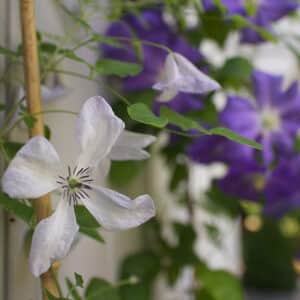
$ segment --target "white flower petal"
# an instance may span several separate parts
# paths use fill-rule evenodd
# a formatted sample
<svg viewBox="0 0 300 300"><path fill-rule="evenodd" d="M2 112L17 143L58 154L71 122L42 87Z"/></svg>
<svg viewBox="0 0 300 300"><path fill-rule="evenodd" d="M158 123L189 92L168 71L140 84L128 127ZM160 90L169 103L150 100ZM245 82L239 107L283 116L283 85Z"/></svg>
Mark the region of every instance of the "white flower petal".
<svg viewBox="0 0 300 300"><path fill-rule="evenodd" d="M191 93L200 94L205 93L219 89L220 85L215 81L195 67L191 62L179 53L170 53L166 59L162 80L155 84L153 88L164 92L159 96L158 100L164 102L168 101L175 97L176 93L179 92Z"/></svg>
<svg viewBox="0 0 300 300"><path fill-rule="evenodd" d="M87 100L83 106L78 119L77 125L77 129L79 140L81 147L81 153L78 160L78 164L85 167L90 166L95 166L108 155L119 136L125 127L123 121L116 116L109 105L105 100L105 99L99 96L95 96Z"/></svg>
<svg viewBox="0 0 300 300"><path fill-rule="evenodd" d="M62 199L59 203L54 213L49 217L41 221L36 228L33 236L30 254L30 269L34 276L38 276L47 271L53 262L60 260L66 256L78 231L79 228L76 221L73 205L69 205L68 201Z"/></svg>
<svg viewBox="0 0 300 300"><path fill-rule="evenodd" d="M195 67L190 61L183 56L177 53L173 53L175 58L181 78L178 83L179 83L179 87L180 91L184 92L201 94L213 91L219 89L220 87L219 83L212 79L208 76Z"/></svg>
<svg viewBox="0 0 300 300"><path fill-rule="evenodd" d="M173 86L175 89L176 87L176 83L180 77L180 71L177 64L175 60L175 56L171 54L169 54L166 59L165 62L164 68L160 77L160 78L159 82L158 82L153 85L153 89L159 90L161 91L167 89L168 89Z"/></svg>
<svg viewBox="0 0 300 300"><path fill-rule="evenodd" d="M105 229L110 230L117 230L126 229L138 226L150 219L155 215L155 209L153 201L149 195L142 195L133 200L132 200L126 196L106 188L102 188L94 186L91 186L92 189L88 191L89 198L82 199L83 204Z"/></svg>
<svg viewBox="0 0 300 300"><path fill-rule="evenodd" d="M104 159L100 162L98 168L99 166L100 174L99 173L101 179L102 177L102 181L105 181L105 179L107 176L110 170L111 166L111 160L110 158L106 158Z"/></svg>
<svg viewBox="0 0 300 300"><path fill-rule="evenodd" d="M11 162L4 174L2 178L2 185L3 191L7 193L10 196L16 198L37 198L57 188L57 183L56 183L60 162L59 157L56 151L49 141L45 137L37 136L29 140L18 152L15 157Z"/></svg>
<svg viewBox="0 0 300 300"><path fill-rule="evenodd" d="M137 133L132 132L124 130L117 140L110 153L109 156L112 160L142 160L147 158L150 156L148 152L142 149L153 143L156 139L156 137L149 135Z"/></svg>

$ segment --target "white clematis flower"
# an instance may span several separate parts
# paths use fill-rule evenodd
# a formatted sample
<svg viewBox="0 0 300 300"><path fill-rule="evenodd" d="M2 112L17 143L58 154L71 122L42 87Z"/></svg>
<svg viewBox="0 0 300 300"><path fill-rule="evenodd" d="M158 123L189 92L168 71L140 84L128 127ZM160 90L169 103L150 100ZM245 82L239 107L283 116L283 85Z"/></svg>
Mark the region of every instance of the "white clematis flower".
<svg viewBox="0 0 300 300"><path fill-rule="evenodd" d="M33 236L30 254L30 267L33 274L38 276L48 270L52 263L66 256L78 231L74 210L74 204L81 202L105 229L110 230L128 229L139 225L145 222L155 215L154 203L149 195L142 195L133 200L126 196L106 188L96 186L93 182L95 169L103 160L109 156L119 159L143 159L149 155L141 148L153 141L153 137L142 136L124 131L124 123L113 112L111 108L102 97L92 97L85 102L79 116L77 126L77 132L80 149L80 153L74 167L67 166L64 171L63 166L56 151L49 141L41 136L33 137L19 151L11 162L2 179L3 190L13 198L37 198L55 190L60 190L62 197L54 213L49 217L41 221L37 226ZM137 137L139 144L134 146Z"/></svg>
<svg viewBox="0 0 300 300"><path fill-rule="evenodd" d="M210 92L219 89L220 85L214 80L209 77L198 69L187 59L179 53L170 53L167 57L165 63L164 69L162 75L161 81L160 81L153 85L153 89L163 91L159 97L157 101L166 102L170 100L176 96L178 92L192 93L196 94L200 94Z"/></svg>

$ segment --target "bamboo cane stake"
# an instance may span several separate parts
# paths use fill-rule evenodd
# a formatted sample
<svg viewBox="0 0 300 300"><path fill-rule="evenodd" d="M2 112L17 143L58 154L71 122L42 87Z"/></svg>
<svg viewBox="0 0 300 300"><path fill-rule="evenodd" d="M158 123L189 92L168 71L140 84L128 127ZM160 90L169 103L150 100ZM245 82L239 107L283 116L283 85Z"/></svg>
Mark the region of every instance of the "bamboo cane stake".
<svg viewBox="0 0 300 300"><path fill-rule="evenodd" d="M44 135L44 126L42 114L36 114L37 113L41 112L41 103L40 80L39 58L38 54L35 19L34 4L34 0L20 0L21 19L24 59L24 72L26 87L26 98L28 110L30 114L35 114L35 115L36 121L33 128L29 130L30 137L38 135ZM51 215L51 202L49 194L38 199L34 200L34 205L37 222ZM41 275L41 280L42 288L47 290L55 296L58 296L56 285L50 270L47 271L47 272ZM47 300L46 295L44 299Z"/></svg>

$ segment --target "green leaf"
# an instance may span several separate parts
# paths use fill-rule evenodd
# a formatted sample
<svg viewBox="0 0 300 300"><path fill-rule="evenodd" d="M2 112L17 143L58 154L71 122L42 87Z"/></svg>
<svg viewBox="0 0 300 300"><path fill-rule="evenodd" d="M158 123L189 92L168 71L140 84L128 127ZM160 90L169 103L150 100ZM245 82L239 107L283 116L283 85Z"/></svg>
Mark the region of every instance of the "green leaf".
<svg viewBox="0 0 300 300"><path fill-rule="evenodd" d="M149 251L141 251L126 257L122 263L121 268L121 279L126 279L132 276L136 276L142 281L150 281L154 279L158 273L160 269L160 265L159 258L153 252Z"/></svg>
<svg viewBox="0 0 300 300"><path fill-rule="evenodd" d="M13 159L16 154L21 148L24 144L22 143L17 142L13 142L5 141L3 144L4 149L6 154L7 154L10 159Z"/></svg>
<svg viewBox="0 0 300 300"><path fill-rule="evenodd" d="M75 272L74 274L75 280L75 284L78 288L79 287L83 288L84 281L82 275L79 274Z"/></svg>
<svg viewBox="0 0 300 300"><path fill-rule="evenodd" d="M52 43L47 42L43 42L41 43L40 43L39 47L40 51L41 51L48 54L52 54L56 52L58 48L56 47L58 46Z"/></svg>
<svg viewBox="0 0 300 300"><path fill-rule="evenodd" d="M196 300L216 300L210 293L206 288L201 288L200 290L196 292Z"/></svg>
<svg viewBox="0 0 300 300"><path fill-rule="evenodd" d="M229 129L221 127L215 127L217 128L210 129L209 132L211 134L223 136L233 141L250 146L258 150L263 150L263 147L259 144L238 134L234 132Z"/></svg>
<svg viewBox="0 0 300 300"><path fill-rule="evenodd" d="M253 66L250 61L245 58L241 57L235 57L228 59L220 71L219 76L219 81L221 81L223 86L231 86L235 88L238 88L243 87L251 82L251 75L253 71Z"/></svg>
<svg viewBox="0 0 300 300"><path fill-rule="evenodd" d="M161 128L165 127L168 123L168 119L164 117L159 117L154 114L146 104L142 103L135 103L137 104L130 105L127 109L128 113L131 118L132 119L141 123L149 125L156 127Z"/></svg>
<svg viewBox="0 0 300 300"><path fill-rule="evenodd" d="M223 14L219 11L215 10L212 10L204 13L201 19L201 28L199 25L199 29L194 33L194 35L197 39L198 36L211 39L215 41L221 46L223 46L223 45L226 40L228 35L233 28L233 24L230 22L224 22L224 18ZM200 41L199 38L198 41Z"/></svg>
<svg viewBox="0 0 300 300"><path fill-rule="evenodd" d="M201 127L197 122L178 113L172 110L165 106L162 106L160 110L160 116L165 118L168 119L168 122L173 124L185 131L187 131L191 129L196 129L200 131L201 132L208 132L208 131Z"/></svg>
<svg viewBox="0 0 300 300"><path fill-rule="evenodd" d="M84 234L93 239L101 243L104 243L105 241L98 231L98 229L89 227L80 226L79 231L80 233Z"/></svg>
<svg viewBox="0 0 300 300"><path fill-rule="evenodd" d="M115 75L121 77L134 76L141 72L142 70L142 66L138 64L134 63L127 62L111 59L101 59L96 62L94 69L98 75Z"/></svg>
<svg viewBox="0 0 300 300"><path fill-rule="evenodd" d="M159 272L160 268L160 264L159 257L151 251L143 251L131 255L125 258L121 266L121 275L120 273L121 280L126 280L133 276L137 277L140 281L134 285L129 285L121 286L120 293L122 300L131 300L135 299L142 300L150 300L152 295L152 286L155 279Z"/></svg>
<svg viewBox="0 0 300 300"><path fill-rule="evenodd" d="M78 225L83 227L92 228L99 228L100 226L100 225L90 212L82 205L76 205L75 208L75 213Z"/></svg>
<svg viewBox="0 0 300 300"><path fill-rule="evenodd" d="M121 299L119 295L118 290L108 282L106 280L98 278L92 278L89 283L85 292L85 300L119 300Z"/></svg>
<svg viewBox="0 0 300 300"><path fill-rule="evenodd" d="M66 278L66 283L68 291L71 296L73 300L81 300L81 298L78 292L76 287L71 281L69 278Z"/></svg>
<svg viewBox="0 0 300 300"><path fill-rule="evenodd" d="M203 298L205 299L222 300L226 299L235 300L244 300L243 289L240 280L230 273L225 271L220 270L214 271L208 269L203 265L198 267L197 272L197 277L201 280L202 286L206 291L207 297L208 295L212 298ZM201 298L197 298L197 300L202 300Z"/></svg>
<svg viewBox="0 0 300 300"><path fill-rule="evenodd" d="M20 200L13 199L9 197L5 194L1 192L0 193L0 205L1 205L9 212L15 215L24 221L30 226L33 224L34 212L33 208L19 201Z"/></svg>

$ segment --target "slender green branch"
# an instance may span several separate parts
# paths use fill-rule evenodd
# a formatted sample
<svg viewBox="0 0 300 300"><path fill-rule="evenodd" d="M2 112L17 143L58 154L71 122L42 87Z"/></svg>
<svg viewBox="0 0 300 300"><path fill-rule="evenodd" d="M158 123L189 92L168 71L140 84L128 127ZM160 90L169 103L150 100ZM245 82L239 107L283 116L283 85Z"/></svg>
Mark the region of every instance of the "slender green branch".
<svg viewBox="0 0 300 300"><path fill-rule="evenodd" d="M170 53L174 52L168 47L164 45L156 43L151 41L135 38L131 38L119 36L110 36L111 39L113 39L121 41L125 41L129 42L134 43L138 42L142 44L147 45L158 48L162 49L167 52Z"/></svg>
<svg viewBox="0 0 300 300"><path fill-rule="evenodd" d="M44 111L39 112L32 114L29 115L31 116L35 116L43 114L54 113L60 113L69 114L77 116L79 114L76 112L65 110L46 110ZM0 132L0 136L6 136L10 134L24 119L23 117L15 121L15 123L5 132L1 134Z"/></svg>

